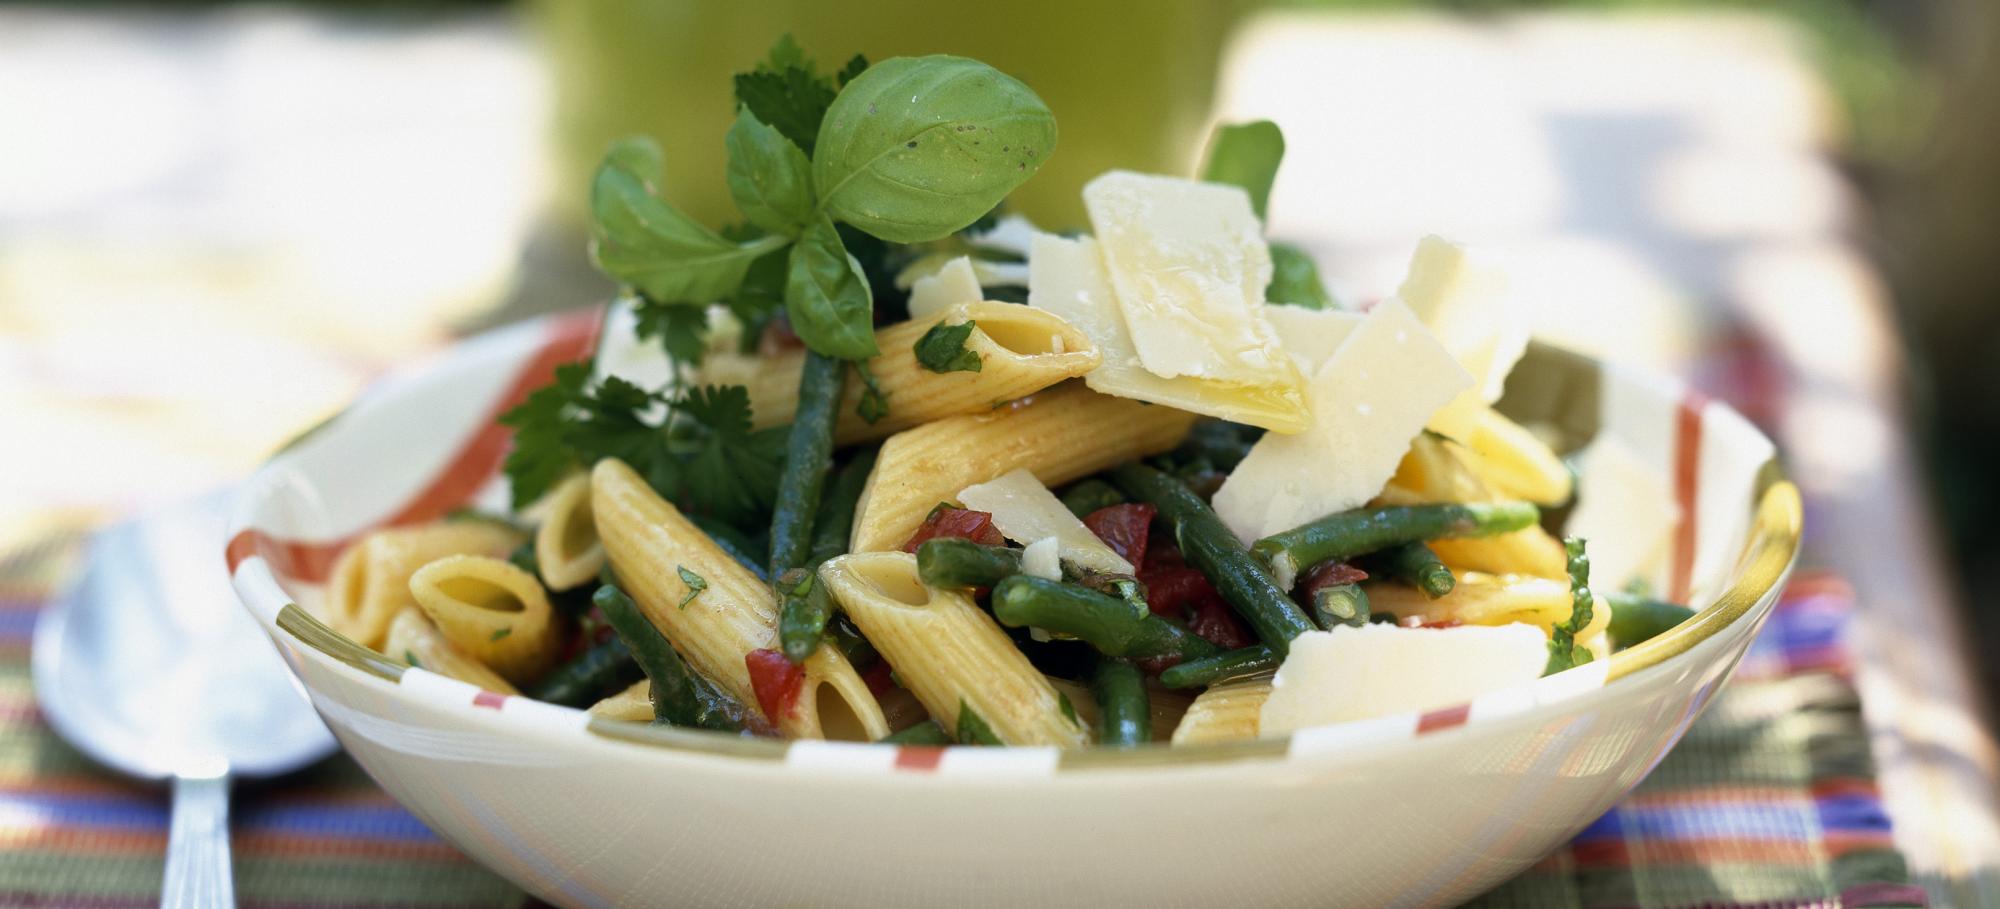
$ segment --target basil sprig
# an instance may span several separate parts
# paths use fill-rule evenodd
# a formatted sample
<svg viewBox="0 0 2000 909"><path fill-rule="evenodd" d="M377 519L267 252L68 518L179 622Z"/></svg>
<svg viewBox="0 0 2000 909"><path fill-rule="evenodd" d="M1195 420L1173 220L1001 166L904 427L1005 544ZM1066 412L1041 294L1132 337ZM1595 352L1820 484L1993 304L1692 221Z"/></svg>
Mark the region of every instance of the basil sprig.
<svg viewBox="0 0 2000 909"><path fill-rule="evenodd" d="M656 194L665 156L654 141L640 136L615 142L597 171L592 189L594 257L601 270L633 288L648 306L704 305L717 301L740 302L751 265L786 247L782 302L795 332L813 351L853 361L875 356L873 297L865 272L843 242L838 223L893 244L939 240L979 219L1034 173L1055 149L1056 127L1047 105L1022 83L976 60L946 55L893 59L871 66L858 57L841 69L838 88L786 37L753 71L735 77L738 113L727 135L727 182L733 201L754 230L717 233L688 218Z"/></svg>
<svg viewBox="0 0 2000 909"><path fill-rule="evenodd" d="M1259 219L1266 220L1268 199L1286 147L1280 127L1269 121L1255 121L1247 123L1218 125L1210 140L1202 170L1203 181L1237 186L1245 190ZM1267 301L1321 310L1336 305L1320 279L1315 262L1301 249L1290 244L1274 242L1268 244L1274 273L1266 292Z"/></svg>

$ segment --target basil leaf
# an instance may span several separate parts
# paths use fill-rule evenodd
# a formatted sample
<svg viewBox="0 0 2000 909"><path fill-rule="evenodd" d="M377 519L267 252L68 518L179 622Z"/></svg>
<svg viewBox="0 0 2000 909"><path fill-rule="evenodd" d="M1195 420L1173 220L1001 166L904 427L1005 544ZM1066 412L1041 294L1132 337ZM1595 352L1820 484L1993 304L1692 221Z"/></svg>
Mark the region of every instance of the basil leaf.
<svg viewBox="0 0 2000 909"><path fill-rule="evenodd" d="M736 120L725 138L728 157L726 177L731 196L747 219L757 226L774 233L795 237L812 218L815 201L812 193L810 163L803 152L776 130L760 121L748 108L740 108Z"/></svg>
<svg viewBox="0 0 2000 909"><path fill-rule="evenodd" d="M595 262L607 275L633 286L650 299L663 303L710 302L731 296L742 283L745 271L756 258L789 242L784 237L766 236L738 245L693 221L654 194L653 185L663 172L661 148L649 138L633 137L614 143L595 175L591 190Z"/></svg>
<svg viewBox="0 0 2000 909"><path fill-rule="evenodd" d="M1261 221L1265 218L1268 199L1285 148L1283 136L1278 126L1270 121L1256 121L1248 123L1218 126L1206 151L1202 177L1204 181L1239 186L1249 194L1254 211Z"/></svg>
<svg viewBox="0 0 2000 909"><path fill-rule="evenodd" d="M1322 283L1314 260L1302 250L1289 244L1275 242L1268 245L1273 266L1273 276L1266 292L1266 300L1275 303L1293 305L1311 309L1325 309L1334 306L1334 301Z"/></svg>
<svg viewBox="0 0 2000 909"><path fill-rule="evenodd" d="M985 64L961 57L939 55L886 60L863 71L838 94L821 124L813 162L813 177L824 212L886 241L908 243L937 240L972 223L1033 174L1055 149L1056 123L1045 103L1027 86Z"/></svg>
<svg viewBox="0 0 2000 909"><path fill-rule="evenodd" d="M790 253L785 292L786 309L794 332L813 350L827 356L856 360L874 356L878 353L872 325L873 300L859 263L847 252L831 219L823 213L805 230Z"/></svg>
<svg viewBox="0 0 2000 909"><path fill-rule="evenodd" d="M965 348L965 342L975 326L974 322L969 321L955 325L936 324L914 344L913 352L919 364L933 373L945 373L953 371L981 372L983 364L978 354Z"/></svg>

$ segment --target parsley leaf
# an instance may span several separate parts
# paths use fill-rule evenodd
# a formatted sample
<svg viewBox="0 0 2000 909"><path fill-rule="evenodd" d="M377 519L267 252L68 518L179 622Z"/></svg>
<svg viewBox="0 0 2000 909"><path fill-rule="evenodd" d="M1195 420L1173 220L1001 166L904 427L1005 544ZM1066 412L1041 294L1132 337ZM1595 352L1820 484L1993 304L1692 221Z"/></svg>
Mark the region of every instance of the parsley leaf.
<svg viewBox="0 0 2000 909"><path fill-rule="evenodd" d="M618 457L650 477L653 465L668 454L660 430L639 416L663 397L613 376L594 388L589 384L590 365L581 361L556 367L554 381L529 395L522 403L501 416L498 422L516 429L513 446L503 466L511 484L513 504L520 508L540 498L571 469L588 465L603 457Z"/></svg>
<svg viewBox="0 0 2000 909"><path fill-rule="evenodd" d="M708 585L703 577L683 566L677 565L676 570L679 577L688 588L688 593L678 604L678 609L683 610L703 592L707 589Z"/></svg>
<svg viewBox="0 0 2000 909"><path fill-rule="evenodd" d="M872 425L889 414L888 394L882 390L869 365L870 360L856 360L852 363L863 383L863 388L856 412L867 423Z"/></svg>
<svg viewBox="0 0 2000 909"><path fill-rule="evenodd" d="M700 305L683 303L661 303L641 294L633 308L637 320L636 333L641 340L659 339L676 364L699 366L705 356L708 325L706 308Z"/></svg>
<svg viewBox="0 0 2000 909"><path fill-rule="evenodd" d="M1594 658L1591 651L1576 642L1575 636L1592 622L1594 610L1594 596L1588 586L1590 565L1585 549L1585 540L1572 537L1564 540L1571 586L1572 612L1568 620L1554 627L1548 644L1550 656L1543 675L1548 675L1588 663Z"/></svg>
<svg viewBox="0 0 2000 909"><path fill-rule="evenodd" d="M699 427L700 431L684 441L691 454L679 476L681 497L695 509L729 524L741 527L755 526L775 504L788 427L777 427L753 432L748 390L739 385L691 388L676 405L676 413Z"/></svg>
<svg viewBox="0 0 2000 909"><path fill-rule="evenodd" d="M941 322L928 330L914 345L913 352L918 363L933 373L945 373L955 371L981 372L983 364L978 354L965 348L965 343L975 326L976 322L968 321L954 325L947 325Z"/></svg>
<svg viewBox="0 0 2000 909"><path fill-rule="evenodd" d="M809 156L813 153L822 122L836 95L834 84L810 68L793 63L776 70L763 68L733 77L736 100L760 121L775 129Z"/></svg>
<svg viewBox="0 0 2000 909"><path fill-rule="evenodd" d="M864 55L856 53L841 69L836 76L836 83L843 88L867 69L870 64Z"/></svg>
<svg viewBox="0 0 2000 909"><path fill-rule="evenodd" d="M996 746L1004 744L987 723L961 698L960 709L955 726L957 739L960 744L973 745L991 745Z"/></svg>
<svg viewBox="0 0 2000 909"><path fill-rule="evenodd" d="M756 70L763 72L782 72L789 68L801 68L811 71L816 69L815 63L805 53L790 33L785 33L778 38L768 53L767 58L756 65Z"/></svg>

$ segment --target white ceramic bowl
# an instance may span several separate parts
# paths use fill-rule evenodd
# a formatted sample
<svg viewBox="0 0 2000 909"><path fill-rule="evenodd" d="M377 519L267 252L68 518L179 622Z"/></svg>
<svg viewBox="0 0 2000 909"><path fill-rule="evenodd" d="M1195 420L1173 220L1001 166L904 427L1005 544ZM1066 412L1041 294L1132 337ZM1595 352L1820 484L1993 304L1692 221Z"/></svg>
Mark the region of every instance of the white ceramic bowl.
<svg viewBox="0 0 2000 909"><path fill-rule="evenodd" d="M491 693L380 657L331 632L309 613L340 543L378 525L426 520L497 489L492 481L508 439L491 418L591 344L594 314L520 325L467 342L386 383L276 457L252 480L232 526L227 555L240 597L269 630L331 729L369 773L418 817L471 856L541 898L564 907L669 905L1423 906L1452 904L1500 883L1559 846L1630 790L1679 738L1730 673L1773 604L1796 551L1801 518L1797 492L1776 471L1771 444L1735 413L1686 394L1679 386L1538 346L1516 372L1502 407L1516 418L1554 425L1572 448L1611 427L1671 482L1686 514L1658 581L1701 607L1684 626L1605 661L1451 709L1304 731L1286 738L1213 746L1060 753L1051 749L918 748L757 740L591 719L583 712Z"/></svg>

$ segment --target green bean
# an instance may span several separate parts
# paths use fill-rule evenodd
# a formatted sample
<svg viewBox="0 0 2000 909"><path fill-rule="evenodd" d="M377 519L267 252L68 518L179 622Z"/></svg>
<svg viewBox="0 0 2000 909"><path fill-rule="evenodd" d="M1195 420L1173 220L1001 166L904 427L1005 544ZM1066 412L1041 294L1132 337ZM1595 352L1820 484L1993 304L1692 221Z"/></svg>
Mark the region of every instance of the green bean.
<svg viewBox="0 0 2000 909"><path fill-rule="evenodd" d="M806 567L813 567L848 552L851 534L859 499L876 461L878 448L867 448L856 453L834 475L825 491L814 519L812 542Z"/></svg>
<svg viewBox="0 0 2000 909"><path fill-rule="evenodd" d="M1082 587L1026 575L1015 575L998 582L992 593L993 614L1002 624L1011 627L1031 626L1084 640L1105 655L1138 658L1159 657L1200 658L1217 652L1215 645L1185 629L1126 602Z"/></svg>
<svg viewBox="0 0 2000 909"><path fill-rule="evenodd" d="M1450 593L1456 582L1455 576L1430 547L1421 542L1410 542L1383 550L1370 560L1368 566L1370 571L1413 585L1428 598L1436 599Z"/></svg>
<svg viewBox="0 0 2000 909"><path fill-rule="evenodd" d="M1136 499L1153 504L1174 529L1175 537L1187 562L1203 573L1234 608L1281 657L1287 652L1290 639L1317 627L1221 521L1206 502L1180 482L1154 468L1138 463L1129 463L1112 470L1112 481Z"/></svg>
<svg viewBox="0 0 2000 909"><path fill-rule="evenodd" d="M1357 627L1367 624L1370 617L1370 603L1365 591L1359 583L1329 585L1313 591L1313 610L1321 625L1329 630L1338 624Z"/></svg>
<svg viewBox="0 0 2000 909"><path fill-rule="evenodd" d="M935 720L927 720L877 740L882 744L921 746L941 746L951 744L951 738L941 725Z"/></svg>
<svg viewBox="0 0 2000 909"><path fill-rule="evenodd" d="M686 516L715 544L734 560L749 570L761 581L769 581L767 569L758 553L766 548L757 545L750 537L737 529L707 516L691 514Z"/></svg>
<svg viewBox="0 0 2000 909"><path fill-rule="evenodd" d="M1268 646L1254 645L1225 652L1201 659L1186 661L1162 671L1158 680L1167 687L1179 689L1211 686L1277 668L1281 660Z"/></svg>
<svg viewBox="0 0 2000 909"><path fill-rule="evenodd" d="M792 569L805 566L813 543L813 524L830 467L835 425L846 374L846 361L807 350L799 381L797 409L787 438L785 463L780 477L772 519L768 575L775 578Z"/></svg>
<svg viewBox="0 0 2000 909"><path fill-rule="evenodd" d="M920 544L917 554L919 577L925 585L940 588L963 588L992 587L1002 579L1022 572L1022 551L1002 546L991 546L956 538L935 538Z"/></svg>
<svg viewBox="0 0 2000 909"><path fill-rule="evenodd" d="M1484 536L1523 529L1536 523L1540 513L1533 504L1522 502L1439 504L1360 509L1337 513L1258 540L1250 550L1281 579L1293 577L1305 567L1331 559L1347 559L1405 543L1444 538Z"/></svg>
<svg viewBox="0 0 2000 909"><path fill-rule="evenodd" d="M664 636L638 609L629 597L616 587L605 586L598 589L592 600L628 647L637 663L651 681L651 691L656 723L730 731L740 731L741 705L734 704L686 664Z"/></svg>
<svg viewBox="0 0 2000 909"><path fill-rule="evenodd" d="M1627 593L1600 594L1611 611L1608 632L1615 647L1623 648L1632 646L1650 639L1678 625L1694 615L1694 610L1688 607Z"/></svg>
<svg viewBox="0 0 2000 909"><path fill-rule="evenodd" d="M1100 658L1091 679L1091 690L1097 702L1099 715L1098 744L1109 746L1128 746L1142 744L1150 740L1151 720L1148 694L1143 676L1137 667L1123 659Z"/></svg>
<svg viewBox="0 0 2000 909"><path fill-rule="evenodd" d="M1067 508L1080 519L1100 509L1128 501L1123 493L1106 481L1092 477L1074 483L1061 494L1060 499Z"/></svg>
<svg viewBox="0 0 2000 909"><path fill-rule="evenodd" d="M1185 439L1174 452L1176 459L1184 463L1204 459L1217 470L1225 472L1233 470L1247 455L1260 433L1253 434L1250 427L1215 419L1205 419L1196 422Z"/></svg>
<svg viewBox="0 0 2000 909"><path fill-rule="evenodd" d="M585 707L645 677L623 640L614 637L583 651L567 662L555 668L538 681L528 694L533 699L566 706Z"/></svg>
<svg viewBox="0 0 2000 909"><path fill-rule="evenodd" d="M816 572L806 568L795 568L785 573L775 585L779 600L779 627L780 649L789 661L795 664L802 664L819 646L833 611L832 601Z"/></svg>

